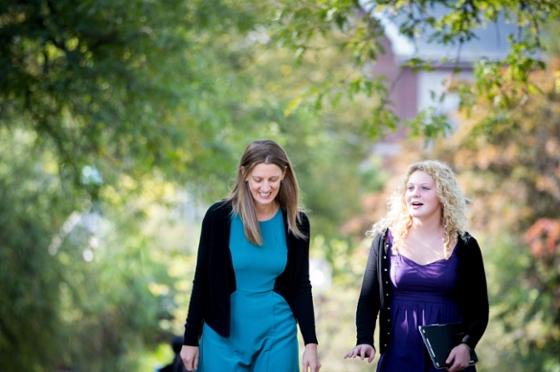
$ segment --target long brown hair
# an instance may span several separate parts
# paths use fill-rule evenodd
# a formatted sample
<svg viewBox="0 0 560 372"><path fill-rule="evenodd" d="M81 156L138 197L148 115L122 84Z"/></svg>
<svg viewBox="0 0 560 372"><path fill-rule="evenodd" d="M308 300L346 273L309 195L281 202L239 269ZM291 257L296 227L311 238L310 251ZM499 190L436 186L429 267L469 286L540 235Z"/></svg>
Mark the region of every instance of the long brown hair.
<svg viewBox="0 0 560 372"><path fill-rule="evenodd" d="M239 214L243 224L246 237L253 243L258 245L262 245L262 237L256 213L254 201L245 178L257 164L274 164L284 171L285 173L280 185L276 200L281 208L286 210L287 214L288 229L295 236L299 238L306 238L297 225L299 218L298 210L299 192L298 184L294 170L285 150L279 145L273 141L269 140L258 140L249 144L246 148L241 158L234 187L228 199L232 201L233 212Z"/></svg>

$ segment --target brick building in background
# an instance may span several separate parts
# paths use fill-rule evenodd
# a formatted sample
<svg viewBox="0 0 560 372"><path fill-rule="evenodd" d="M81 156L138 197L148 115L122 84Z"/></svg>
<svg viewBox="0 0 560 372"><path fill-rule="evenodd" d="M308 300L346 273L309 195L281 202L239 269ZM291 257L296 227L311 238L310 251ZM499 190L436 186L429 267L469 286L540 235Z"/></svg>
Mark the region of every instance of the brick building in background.
<svg viewBox="0 0 560 372"><path fill-rule="evenodd" d="M446 94L442 102L437 101L451 79L472 80L474 63L483 59L494 60L503 59L510 51L509 34L517 35L518 27L501 19L494 23L490 23L484 28L474 30L475 38L460 45L444 45L429 42L430 30L420 33L413 41L399 32L400 18L377 14L373 16L378 19L383 27L385 35L382 41L385 53L379 56L372 68L373 76L385 76L389 91L393 110L402 121L412 119L422 110L434 107L438 113L445 113L453 124L457 124L454 115L460 101L456 94ZM375 145L375 153L384 157L390 157L400 152L398 141L405 135L402 128L395 133L391 133ZM419 58L429 63L432 68L430 71L414 71L405 64L413 58ZM444 8L435 8L430 13L438 19L446 13Z"/></svg>

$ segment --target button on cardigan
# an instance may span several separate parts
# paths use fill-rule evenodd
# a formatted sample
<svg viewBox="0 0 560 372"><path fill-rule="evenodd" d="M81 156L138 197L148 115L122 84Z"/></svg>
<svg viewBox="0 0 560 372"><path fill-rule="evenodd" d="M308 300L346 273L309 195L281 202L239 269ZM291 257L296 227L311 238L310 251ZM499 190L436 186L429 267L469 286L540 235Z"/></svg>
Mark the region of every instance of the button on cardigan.
<svg viewBox="0 0 560 372"><path fill-rule="evenodd" d="M203 220L188 315L186 320L183 345L197 346L202 332L203 322L208 325L223 337L229 337L230 331L230 296L236 289L235 275L229 246L232 206L231 201L220 201L211 206L206 213ZM305 344L317 342L315 330L314 315L311 286L309 279L309 239L296 238L288 229L286 210L282 210L287 241L287 262L285 270L277 277L274 287L274 291L283 297L289 305L295 318L299 324L303 339ZM310 237L310 230L308 218L303 212L299 212L298 226L306 237Z"/></svg>
<svg viewBox="0 0 560 372"><path fill-rule="evenodd" d="M386 350L390 340L391 320L392 285L389 278L390 260L387 253L389 247L387 228L383 233L377 234L373 239L364 276L356 313L357 344L368 344L373 346L373 335L378 314L380 318L379 345L381 354ZM463 326L465 333L462 342L474 349L484 332L488 323L489 309L486 280L481 252L477 241L467 233L458 238L457 251L458 260L457 285L452 293L460 308L464 319Z"/></svg>

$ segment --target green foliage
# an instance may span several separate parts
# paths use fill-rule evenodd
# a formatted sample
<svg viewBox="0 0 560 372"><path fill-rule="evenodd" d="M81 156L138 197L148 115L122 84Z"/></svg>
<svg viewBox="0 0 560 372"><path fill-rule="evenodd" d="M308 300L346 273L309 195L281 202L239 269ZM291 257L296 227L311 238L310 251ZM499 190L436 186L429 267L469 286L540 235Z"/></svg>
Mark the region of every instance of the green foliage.
<svg viewBox="0 0 560 372"><path fill-rule="evenodd" d="M505 368L512 371L556 371L560 366L557 359L558 351L558 323L554 320L558 311L552 305L551 293L555 289L535 288L536 277L555 273L548 268L541 272L537 267L539 260L532 256L526 245L520 244L520 240L510 236L506 237L501 235L482 241L483 246L487 247L485 254L486 269L489 280L489 296L492 303L490 325L479 349L484 365L487 369Z"/></svg>
<svg viewBox="0 0 560 372"><path fill-rule="evenodd" d="M505 367L514 371L554 371L560 367L557 359L560 336L560 304L557 299L560 280L557 269L559 260L558 237L558 203L560 199L560 185L558 173L560 126L557 119L560 108L560 101L555 80L559 62L552 58L547 71L532 74L529 81L539 89L533 94L526 96L523 104L509 107L489 104L485 97L480 97L471 111L472 119L464 122L455 135L445 143L441 143L437 155L452 162L464 177L469 193L475 200L472 206L475 226L486 234L496 236L495 240L487 239L493 323L497 328L489 331L491 349L497 353L486 357L495 364L491 368L502 368L504 361L508 361ZM503 112L503 118L489 126L480 123L479 117L495 107Z"/></svg>
<svg viewBox="0 0 560 372"><path fill-rule="evenodd" d="M20 241L13 241L5 240L1 255L2 261L1 267L2 271L0 293L4 299L0 312L3 318L1 326L2 332L0 339L0 365L18 370L41 371L43 367L53 366L62 351L63 339L57 331L60 322L58 308L57 284L60 277L56 266L44 251L37 250L37 241L29 242L26 246ZM30 239L37 238L40 233L37 228L28 228L26 232ZM44 351L40 356L36 356L36 342L44 345ZM17 281L14 276L14 272L21 276ZM16 229L13 234L21 234ZM17 250L11 249L16 244ZM25 217L20 215L15 217L20 218ZM13 354L16 349L18 354Z"/></svg>
<svg viewBox="0 0 560 372"><path fill-rule="evenodd" d="M419 137L430 139L441 137L450 132L451 128L447 116L443 113L439 113L433 108L429 108L419 113L416 118L410 121L410 125L412 134Z"/></svg>
<svg viewBox="0 0 560 372"><path fill-rule="evenodd" d="M176 15L155 3L119 1L101 1L80 3L39 1L28 3L11 3L3 8L1 67L2 83L0 88L3 125L14 125L13 117L17 115L24 120L20 123L37 132L42 141L52 141L57 150L61 165L77 178L79 166L93 161L93 157L110 157L129 152L144 156L137 158L138 164L148 164L154 161L154 151L159 145L157 137L143 136L155 127L151 123L160 121L163 113L158 107L167 101L166 107L174 101L166 87L153 79L156 58L177 48L181 40L174 29L179 20ZM180 1L172 5L179 13L182 8ZM164 64L158 72L166 73Z"/></svg>
<svg viewBox="0 0 560 372"><path fill-rule="evenodd" d="M124 229L117 228L118 235L114 237L108 236L109 240L98 249L91 249L91 263L77 257L70 259L65 258L67 248L59 252L68 279L63 284L61 290L64 300L63 314L65 314L67 327L65 336L72 340L82 339L84 334L89 336L80 343L74 344L65 349L66 365L83 365L92 370L108 370L120 365L119 370L133 367L138 362L128 357L133 349L152 349L165 335L160 326L160 321L170 317L169 309L163 307L172 297L172 291L164 294L153 293L152 289L161 286L173 288L173 284L167 274L165 265L155 260L152 251L157 245L145 238L137 228L128 226ZM79 247L88 246L82 243Z"/></svg>
<svg viewBox="0 0 560 372"><path fill-rule="evenodd" d="M2 369L40 371L56 362L55 356L61 352L62 341L57 331L61 322L59 310L58 284L62 275L55 259L48 254L47 247L53 231L63 214L68 212L68 205L57 191L60 187L59 181L45 170L48 166L48 160L44 163L29 162L28 155L41 157L41 151L32 150L29 145L33 140L33 135L18 130L12 135L2 129L0 139L0 219L1 226L0 235L2 243L0 247L0 295L4 300L0 302L0 365ZM37 343L44 346L42 353L37 353Z"/></svg>
<svg viewBox="0 0 560 372"><path fill-rule="evenodd" d="M271 29L274 39L295 50L298 60L306 53L315 53L316 48L315 41L317 35L327 35L336 40L339 50L350 52L353 58L347 62L353 64L355 71L361 71L383 51L378 41L383 34L381 26L376 17L382 13L390 18L399 19L399 32L412 39L423 33L430 42L456 48L459 61L463 44L477 37L475 31L480 28L488 27L499 19L519 26L518 32L508 35L511 46L510 52L503 60L491 61L481 60L475 64L475 83L461 89L461 108L469 108L476 97L485 96L491 101L499 102L500 109L489 113L484 125L491 127L507 108L514 107L523 102L525 96L536 89L529 81L529 76L532 71L543 69L542 52L548 50L543 41L542 29L551 21L560 18L560 6L557 2L540 0L517 2L507 0L473 1L409 0L397 1L320 1L308 0L301 2L283 1L279 3L278 21ZM380 99L381 105L370 108L369 134L373 136L380 134L378 127L387 128L397 124L387 106L387 94L378 86L373 89L355 85L356 79L339 75L334 85L329 87L322 86L318 94L322 96L345 85L351 94L359 88L361 93ZM410 122L414 133L429 139L441 136L449 124L444 116L421 113L420 117ZM433 64L443 61L425 60L415 57L404 64L416 71L432 69ZM435 17L433 11L436 7L444 13L439 18ZM498 74L498 70L505 70L506 74ZM422 122L424 130L417 130Z"/></svg>
<svg viewBox="0 0 560 372"><path fill-rule="evenodd" d="M141 232L141 220L134 210L132 214L116 211L104 215L89 207L84 194L68 188L64 188L56 174L56 164L52 156L33 147L33 135L21 130L10 131L2 129L0 152L1 166L0 175L0 213L2 245L0 249L0 294L6 301L1 302L0 365L3 370L49 371L57 368L86 366L93 371L124 369L136 365L137 361L127 359L131 349L153 347L170 331L160 328L160 320L169 318L172 306L173 287L164 264L153 256L152 248L156 245ZM172 289L164 295L152 293L154 285L165 285ZM42 352L36 352L38 343Z"/></svg>
<svg viewBox="0 0 560 372"><path fill-rule="evenodd" d="M267 52L260 42L248 42L246 23L256 8L226 2L210 6L207 2L189 3L189 9L166 7L151 3L127 13L124 3L89 2L71 10L65 3L50 4L58 17L52 20L48 5L36 3L18 9L16 5L4 9L8 20L21 12L23 25L28 21L27 14L38 14L57 26L44 43L37 35L44 32L42 23L2 30L11 43L3 44L1 101L2 144L1 175L5 197L1 201L6 236L2 251L2 297L11 299L0 306L3 319L17 319L2 326L0 362L2 369L51 370L58 368L86 368L91 371L136 369L143 361L142 354L153 349L171 333L180 333L187 305L190 269L172 277L167 273L184 244L172 250L145 229L145 222L151 220L147 205L164 201L156 194L150 203L144 200L145 193L153 193L169 180L184 185L190 194L205 201L220 198L227 194L239 156L249 139L271 137L285 145L297 165L302 185L309 190L304 198L309 210L318 217L312 224L314 229L337 235L337 223L350 214L356 201L358 182L352 171L364 155L366 141L352 133L357 126L349 112L327 111L323 121L307 109L293 111L287 117L284 110L296 83L318 65L303 60L298 71L291 69L291 56L281 51ZM179 260L185 267L192 268L196 233L179 238L189 242L188 257ZM92 233L82 219L102 220L108 231ZM86 170L101 174L93 183L81 177ZM103 37L105 30L113 34L98 44L90 40ZM12 62L25 57L31 65L19 65ZM329 201L326 193L341 195L335 202ZM32 339L44 346L39 354ZM38 58L53 49L48 59ZM319 218L324 211L329 217Z"/></svg>
<svg viewBox="0 0 560 372"><path fill-rule="evenodd" d="M247 57L243 48L228 47L239 30L248 30L254 8L227 2L215 3L174 1L165 3L137 1L106 1L98 0L79 3L42 1L23 4L11 3L2 8L0 68L0 120L2 126L24 126L37 133L37 140L54 149L61 172L78 184L81 167L93 164L103 175L106 183L113 183L122 171L136 177L159 168L162 172L183 173L176 170L187 168L189 178L202 177L198 165L206 166L204 160L211 157L227 159L229 150L217 140L223 124L233 121L229 114L215 108L226 104L224 96L235 97L235 73ZM225 31L233 28L233 36Z"/></svg>

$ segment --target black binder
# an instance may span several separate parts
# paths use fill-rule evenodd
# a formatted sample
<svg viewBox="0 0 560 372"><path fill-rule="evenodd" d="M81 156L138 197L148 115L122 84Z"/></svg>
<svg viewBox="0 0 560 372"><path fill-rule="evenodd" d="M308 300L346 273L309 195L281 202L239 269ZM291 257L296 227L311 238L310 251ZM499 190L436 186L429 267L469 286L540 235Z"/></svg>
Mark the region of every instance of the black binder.
<svg viewBox="0 0 560 372"><path fill-rule="evenodd" d="M461 342L464 332L462 332L460 323L448 323L446 324L434 324L422 326L423 325L418 326L422 338L433 364L436 369L443 369L447 368L445 361L449 355L450 351ZM478 357L473 349L471 349L471 359L468 365L473 365L478 361Z"/></svg>

